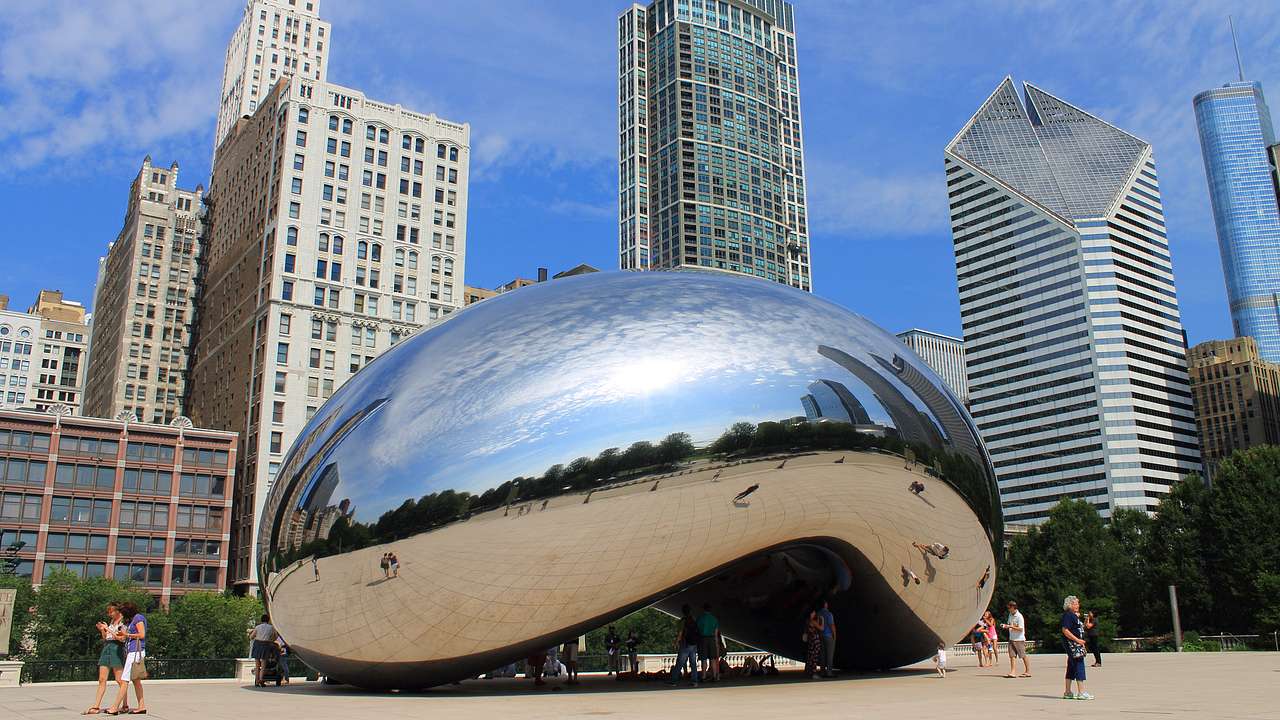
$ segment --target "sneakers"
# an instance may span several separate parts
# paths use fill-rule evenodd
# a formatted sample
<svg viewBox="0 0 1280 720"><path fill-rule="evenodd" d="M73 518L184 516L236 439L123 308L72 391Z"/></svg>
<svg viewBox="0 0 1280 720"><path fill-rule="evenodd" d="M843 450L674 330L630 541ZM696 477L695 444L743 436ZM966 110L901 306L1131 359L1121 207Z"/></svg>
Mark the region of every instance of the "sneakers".
<svg viewBox="0 0 1280 720"><path fill-rule="evenodd" d="M1073 700L1077 699L1077 696L1073 694L1068 692L1069 693L1064 693L1063 698L1065 700Z"/></svg>
<svg viewBox="0 0 1280 720"><path fill-rule="evenodd" d="M1075 696L1075 699L1080 700L1091 700L1095 699L1094 696L1087 692L1085 692Z"/></svg>

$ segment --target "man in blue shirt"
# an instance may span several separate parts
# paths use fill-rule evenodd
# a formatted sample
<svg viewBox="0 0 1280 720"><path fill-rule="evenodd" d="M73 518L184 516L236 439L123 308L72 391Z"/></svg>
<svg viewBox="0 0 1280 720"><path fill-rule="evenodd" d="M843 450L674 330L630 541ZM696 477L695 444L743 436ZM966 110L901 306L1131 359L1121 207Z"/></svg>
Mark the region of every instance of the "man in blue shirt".
<svg viewBox="0 0 1280 720"><path fill-rule="evenodd" d="M835 621L829 607L829 602L825 597L821 602L818 613L823 622L822 639L823 661L822 668L824 677L834 677L835 673L833 668L834 652L837 639L837 630Z"/></svg>

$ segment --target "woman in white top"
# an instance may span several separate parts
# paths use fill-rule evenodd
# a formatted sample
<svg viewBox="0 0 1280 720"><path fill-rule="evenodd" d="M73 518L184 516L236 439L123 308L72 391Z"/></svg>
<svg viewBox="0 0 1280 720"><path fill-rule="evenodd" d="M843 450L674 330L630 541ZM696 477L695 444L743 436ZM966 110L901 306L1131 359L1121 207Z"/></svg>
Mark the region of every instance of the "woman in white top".
<svg viewBox="0 0 1280 720"><path fill-rule="evenodd" d="M104 642L99 659L98 687L94 705L81 714L86 715L98 714L102 712L101 704L106 691L108 675L113 673L117 683L123 686L122 673L124 665L124 624L123 617L116 603L109 603L106 609L108 622L97 622L96 628Z"/></svg>
<svg viewBox="0 0 1280 720"><path fill-rule="evenodd" d="M262 677L266 661L274 651L274 645L277 637L277 633L269 621L269 616L265 614L261 616L261 622L248 632L252 639L251 656L255 662L255 687L265 687Z"/></svg>

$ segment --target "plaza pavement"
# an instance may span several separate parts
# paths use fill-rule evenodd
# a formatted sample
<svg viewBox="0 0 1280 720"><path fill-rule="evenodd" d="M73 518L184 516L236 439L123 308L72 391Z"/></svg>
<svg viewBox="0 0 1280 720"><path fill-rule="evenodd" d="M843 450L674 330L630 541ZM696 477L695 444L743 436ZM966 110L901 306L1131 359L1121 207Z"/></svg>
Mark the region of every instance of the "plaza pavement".
<svg viewBox="0 0 1280 720"><path fill-rule="evenodd" d="M417 693L368 693L345 687L303 683L285 688L253 689L227 681L149 682L146 693L153 718L353 720L518 718L522 720L580 718L709 718L740 720L755 718L896 718L928 720L1153 717L1246 719L1280 718L1280 653L1230 652L1219 653L1107 655L1104 669L1089 668L1089 689L1099 698L1091 702L1062 700L1062 655L1033 656L1033 679L1006 679L989 669L977 669L969 657L943 681L929 667L917 666L889 673L815 681L787 673L777 678L741 680L697 688L671 688L659 683L620 683L604 676L584 677L582 686L568 689L555 682L536 690L527 680L479 680ZM0 691L0 718L19 720L62 720L75 717L93 700L93 684L36 684Z"/></svg>

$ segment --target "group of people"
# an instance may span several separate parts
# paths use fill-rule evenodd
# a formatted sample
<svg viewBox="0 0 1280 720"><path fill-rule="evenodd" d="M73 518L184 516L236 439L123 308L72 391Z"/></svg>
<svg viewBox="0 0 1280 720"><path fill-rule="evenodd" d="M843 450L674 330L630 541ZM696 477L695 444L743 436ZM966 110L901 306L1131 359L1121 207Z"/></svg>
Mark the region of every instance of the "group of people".
<svg viewBox="0 0 1280 720"><path fill-rule="evenodd" d="M399 563L398 558L394 552L386 552L381 556L380 563L380 567L384 574L384 578L393 578L398 577Z"/></svg>
<svg viewBox="0 0 1280 720"><path fill-rule="evenodd" d="M720 632L718 619L713 615L710 604L704 604L702 613L695 618L691 606L686 604L682 606L682 612L678 627L676 641L677 656L667 683L674 686L683 675L688 666L690 683L696 687L701 679L717 683L721 678L721 664L725 649L724 639Z"/></svg>
<svg viewBox="0 0 1280 720"><path fill-rule="evenodd" d="M106 611L107 619L95 625L103 643L98 660L99 670L95 704L81 713L85 715L105 713L110 715L129 714L147 714L142 682L147 676L145 664L146 634L147 620L134 602L113 603L107 604ZM113 676L118 685L116 697L110 707L102 707L109 676ZM128 701L128 690L132 683L137 703L136 707L130 708Z"/></svg>
<svg viewBox="0 0 1280 720"><path fill-rule="evenodd" d="M973 652L977 656L979 667L994 667L999 660L999 630L1007 631L1009 670L1005 677L1009 678L1024 677L1031 677L1030 662L1026 650L1026 622L1015 601L1008 601L1007 606L1007 614L1004 622L998 622L990 610L984 611L983 615L970 631ZM940 642L934 660L937 671L940 676L945 677L947 668L946 648L945 643ZM1018 674L1015 667L1020 659L1023 667L1022 673Z"/></svg>

